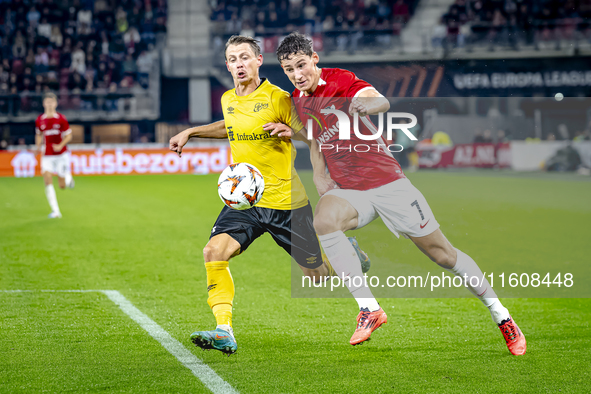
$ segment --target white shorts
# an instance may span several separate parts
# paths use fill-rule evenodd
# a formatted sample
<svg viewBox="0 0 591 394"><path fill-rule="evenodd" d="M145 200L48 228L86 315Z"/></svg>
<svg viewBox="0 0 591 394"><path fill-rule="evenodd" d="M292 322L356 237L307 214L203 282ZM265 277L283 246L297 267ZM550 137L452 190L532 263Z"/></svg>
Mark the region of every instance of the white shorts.
<svg viewBox="0 0 591 394"><path fill-rule="evenodd" d="M379 216L391 232L398 237L401 233L405 238L414 237L422 237L430 234L440 228L426 200L419 190L413 186L408 179L403 178L377 188L364 191L345 189L332 189L324 195L333 195L347 200L358 212L358 224L357 229L364 227Z"/></svg>
<svg viewBox="0 0 591 394"><path fill-rule="evenodd" d="M62 155L57 155L43 156L41 160L41 173L49 172L63 178L67 175L71 174L70 159L70 153L65 151Z"/></svg>

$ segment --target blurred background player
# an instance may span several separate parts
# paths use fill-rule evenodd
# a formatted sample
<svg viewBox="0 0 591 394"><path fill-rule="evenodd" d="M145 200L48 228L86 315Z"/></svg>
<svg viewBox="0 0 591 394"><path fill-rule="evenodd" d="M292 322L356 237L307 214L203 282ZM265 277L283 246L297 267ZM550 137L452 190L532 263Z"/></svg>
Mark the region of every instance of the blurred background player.
<svg viewBox="0 0 591 394"><path fill-rule="evenodd" d="M180 153L190 137L229 138L234 162L248 162L260 170L265 180L265 191L260 202L253 208L240 211L224 206L212 229L209 241L203 251L207 276L208 302L216 319L217 327L212 331L196 331L190 335L194 344L204 349L217 349L229 355L238 350L232 327L232 307L235 289L229 267L229 260L247 249L252 242L266 232L270 233L276 243L292 256L306 275L318 280L333 274L332 269L323 259L321 250L313 225L312 210L303 185L293 166L296 154L295 148L289 139L284 140L281 133L264 129L264 125L274 122L290 125L298 131L304 126L293 118L290 95L258 75L263 61L259 46L253 38L233 35L227 42L225 50L227 70L232 74L235 87L224 94L221 100L225 120L208 125L187 129L170 139L170 149ZM354 240L348 240L349 246L357 253L351 244L357 245Z"/></svg>
<svg viewBox="0 0 591 394"><path fill-rule="evenodd" d="M322 246L337 274L354 277L362 275L353 250L343 231L364 227L379 216L393 234L399 237L399 233L413 241L418 248L437 264L457 276L484 278L476 287L464 280L466 286L489 310L493 320L499 327L512 354L521 356L526 350L525 338L473 259L452 245L444 236L426 200L405 176L396 160L386 149L387 143L381 138L370 143L382 144L383 149L359 150L350 147L360 144L365 145L370 142L362 140L351 132L351 140L340 140L336 116L324 116L326 128L313 127L313 138L318 142L312 145L311 159L320 162L314 165L315 181L324 175L327 180L317 184L321 198L316 208L314 224ZM369 135L379 132L367 115L383 113L389 110L390 102L368 83L358 78L350 71L333 68L318 68L319 56L313 51L312 42L300 33L294 32L285 38L277 49L277 56L285 73L296 88L293 94L295 103L302 120L306 121L309 117L322 117L321 110L329 107L360 116L359 129L362 134ZM372 332L388 320L367 286L356 286L349 284L348 288L359 304L360 312L357 318L358 325L349 343L356 345L369 339ZM324 159L329 171L328 175L324 171ZM320 149L318 140L328 149Z"/></svg>
<svg viewBox="0 0 591 394"><path fill-rule="evenodd" d="M50 218L61 218L62 216L57 200L55 189L53 185L53 174L57 175L59 187L62 189L74 187L74 181L71 174L70 163L70 154L68 150L67 145L72 139L71 129L67 120L61 113L56 112L57 104L57 98L55 94L51 93L46 93L43 97L43 101L44 113L36 119L35 124L37 154L41 153L42 145L44 145L44 149L41 161L41 171L45 185L45 193L52 212L47 216Z"/></svg>

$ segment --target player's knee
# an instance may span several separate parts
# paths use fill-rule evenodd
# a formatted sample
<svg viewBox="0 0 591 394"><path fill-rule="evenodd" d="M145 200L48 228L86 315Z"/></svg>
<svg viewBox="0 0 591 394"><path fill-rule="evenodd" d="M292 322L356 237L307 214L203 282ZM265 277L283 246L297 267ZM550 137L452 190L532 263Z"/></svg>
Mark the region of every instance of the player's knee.
<svg viewBox="0 0 591 394"><path fill-rule="evenodd" d="M205 262L214 261L223 261L222 256L222 252L221 248L217 245L208 243L204 248L203 250L203 254Z"/></svg>
<svg viewBox="0 0 591 394"><path fill-rule="evenodd" d="M51 173L47 172L44 172L43 175L43 177L45 185L49 185L52 184L52 180L53 181Z"/></svg>
<svg viewBox="0 0 591 394"><path fill-rule="evenodd" d="M447 269L454 268L457 257L455 250L451 249L443 248L437 248L428 253L431 260L443 268Z"/></svg>
<svg viewBox="0 0 591 394"><path fill-rule="evenodd" d="M326 213L321 213L314 217L313 225L318 235L323 235L331 233L337 231L341 230L339 223L338 218L333 215Z"/></svg>

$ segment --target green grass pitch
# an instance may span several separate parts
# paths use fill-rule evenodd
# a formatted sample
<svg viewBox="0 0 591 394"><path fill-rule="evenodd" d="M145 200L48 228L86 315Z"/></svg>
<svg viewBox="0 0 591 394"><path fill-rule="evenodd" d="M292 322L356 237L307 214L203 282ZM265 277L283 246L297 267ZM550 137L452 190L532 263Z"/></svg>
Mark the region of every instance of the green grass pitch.
<svg viewBox="0 0 591 394"><path fill-rule="evenodd" d="M529 341L525 357L511 357L487 310L473 298L378 298L389 317L389 323L374 333L370 342L354 348L347 343L355 327L356 303L351 299L308 299L291 297L291 265L269 236L264 236L230 264L236 287L234 323L239 349L231 358L194 348L188 338L193 330L214 328L214 320L206 301L206 281L201 252L221 205L215 187L217 176L163 176L77 177L76 190L56 191L64 218L50 221L41 179L0 178L0 290L79 289L110 289L119 291L241 393L349 393L353 392L500 393L589 393L591 357L591 302L589 298L508 298L504 300ZM191 393L209 392L197 378L104 295L99 293L0 293L0 393L66 392ZM472 255L487 271L576 270L574 294L588 297L589 237L591 182L577 177L484 172L420 172L408 176L425 195L450 242ZM396 240L379 221L353 233L372 257L374 273L389 273L388 260L396 267L424 267L434 273L441 271L404 239ZM301 174L309 185L310 174Z"/></svg>

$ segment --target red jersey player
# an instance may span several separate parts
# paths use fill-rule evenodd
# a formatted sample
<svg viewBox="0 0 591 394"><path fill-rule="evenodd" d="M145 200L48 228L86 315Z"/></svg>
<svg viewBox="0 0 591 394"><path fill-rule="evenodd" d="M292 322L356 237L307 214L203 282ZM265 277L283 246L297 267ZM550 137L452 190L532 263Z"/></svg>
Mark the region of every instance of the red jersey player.
<svg viewBox="0 0 591 394"><path fill-rule="evenodd" d="M43 144L45 147L41 161L41 170L45 185L45 191L47 199L52 210L48 217L51 218L61 218L61 214L57 200L55 190L53 184L53 174L57 175L60 188L64 189L66 187L74 188L74 181L71 174L69 152L66 145L72 139L71 130L68 122L64 116L56 112L57 104L57 98L55 94L51 93L46 93L43 98L44 113L37 118L35 123L36 129L36 139L37 153L40 153Z"/></svg>
<svg viewBox="0 0 591 394"><path fill-rule="evenodd" d="M313 50L311 41L299 33L292 33L284 39L277 50L277 56L285 73L296 88L293 95L295 105L305 125L310 117L322 127L312 127L311 157L314 169L314 180L321 196L315 211L314 225L324 251L339 276L363 276L354 252L343 231L364 227L379 216L393 234L408 237L434 262L456 275L471 278L475 276L480 280L476 287L468 280L463 283L490 311L492 318L501 330L511 354L522 355L527 350L524 336L496 295L474 260L450 244L443 234L426 200L405 176L383 140L371 141L372 147L368 141L351 132L350 139L339 140L337 116L329 114L324 115L319 111L327 108L349 113L349 123L353 129L355 112L360 116L359 130L362 135L374 134L378 131L366 115L385 113L390 106L388 101L368 83L359 79L350 71L339 69L321 69L317 67L319 56ZM377 303L368 287L351 285L355 281L345 281L360 307L357 328L349 343L355 345L366 341L374 330L387 321L386 315ZM278 129L280 125L273 124L267 127ZM325 173L325 162L330 174Z"/></svg>

